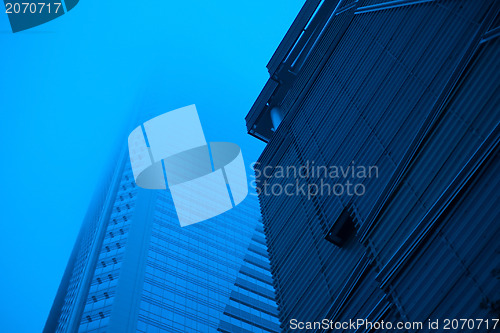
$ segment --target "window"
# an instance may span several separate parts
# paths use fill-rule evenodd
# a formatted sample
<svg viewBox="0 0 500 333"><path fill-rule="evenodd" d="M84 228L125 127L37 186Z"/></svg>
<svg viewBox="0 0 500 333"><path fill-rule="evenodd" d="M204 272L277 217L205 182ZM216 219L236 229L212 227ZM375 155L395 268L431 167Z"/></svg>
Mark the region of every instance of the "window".
<svg viewBox="0 0 500 333"><path fill-rule="evenodd" d="M121 247L120 243L116 243L116 246L119 250Z"/></svg>
<svg viewBox="0 0 500 333"><path fill-rule="evenodd" d="M109 232L110 237L113 238L114 237L114 233L113 232Z"/></svg>
<svg viewBox="0 0 500 333"><path fill-rule="evenodd" d="M330 229L325 238L327 240L339 247L342 247L351 237L355 233L356 229L354 221L349 210L350 206L346 206L341 213Z"/></svg>
<svg viewBox="0 0 500 333"><path fill-rule="evenodd" d="M109 294L106 292L103 293L105 298L108 299L109 299Z"/></svg>
<svg viewBox="0 0 500 333"><path fill-rule="evenodd" d="M107 246L104 248L108 251L106 252L110 252L110 250L109 246Z"/></svg>
<svg viewBox="0 0 500 333"><path fill-rule="evenodd" d="M103 319L105 318L104 314L102 313L104 312L99 312L100 317Z"/></svg>
<svg viewBox="0 0 500 333"><path fill-rule="evenodd" d="M93 303L97 302L97 297L96 296L92 296L92 300L95 302Z"/></svg>
<svg viewBox="0 0 500 333"><path fill-rule="evenodd" d="M114 279L112 275L110 274L109 273L108 277L110 281L113 281Z"/></svg>
<svg viewBox="0 0 500 333"><path fill-rule="evenodd" d="M88 315L86 317L88 321L88 322L92 322L92 318Z"/></svg>
<svg viewBox="0 0 500 333"><path fill-rule="evenodd" d="M99 278L96 279L99 284L103 283L102 282L101 278L97 277Z"/></svg>
<svg viewBox="0 0 500 333"><path fill-rule="evenodd" d="M120 212L121 212L121 211L120 207L116 207L117 211Z"/></svg>
<svg viewBox="0 0 500 333"><path fill-rule="evenodd" d="M117 264L117 259L116 258L112 258L113 263L116 264Z"/></svg>
<svg viewBox="0 0 500 333"><path fill-rule="evenodd" d="M101 261L102 266L105 267L106 267L106 263L103 261Z"/></svg>
<svg viewBox="0 0 500 333"><path fill-rule="evenodd" d="M124 231L125 230L121 229L119 230L121 235L124 235Z"/></svg>

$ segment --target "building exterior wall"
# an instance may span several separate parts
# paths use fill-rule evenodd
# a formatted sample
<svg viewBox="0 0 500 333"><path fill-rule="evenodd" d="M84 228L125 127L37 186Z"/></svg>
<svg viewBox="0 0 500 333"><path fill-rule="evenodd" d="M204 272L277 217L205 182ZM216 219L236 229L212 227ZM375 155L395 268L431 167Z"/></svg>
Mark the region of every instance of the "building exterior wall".
<svg viewBox="0 0 500 333"><path fill-rule="evenodd" d="M419 321L468 318L498 318L500 247L499 238L498 153L500 110L500 76L499 3L494 1L308 1L268 65L271 77L246 118L249 133L268 143L256 166L259 195L282 328L290 332L290 320L309 322L325 319L343 321L355 318L392 321ZM317 166L377 166L377 176L364 177L348 174L342 178L282 176L279 170L313 164ZM365 186L363 195L336 194L307 196L300 193L275 195L271 188L282 189L288 184L328 186L347 181ZM343 222L343 212L351 218L355 230L340 246L328 241ZM269 111L278 107L284 116L277 129L273 127Z"/></svg>
<svg viewBox="0 0 500 333"><path fill-rule="evenodd" d="M251 196L231 211L204 222L181 228L169 192L146 190L136 187L127 154L123 152L107 177L109 183L97 195L90 209L90 213L83 226L45 328L44 332L227 332L279 332L279 325L274 294L257 199Z"/></svg>

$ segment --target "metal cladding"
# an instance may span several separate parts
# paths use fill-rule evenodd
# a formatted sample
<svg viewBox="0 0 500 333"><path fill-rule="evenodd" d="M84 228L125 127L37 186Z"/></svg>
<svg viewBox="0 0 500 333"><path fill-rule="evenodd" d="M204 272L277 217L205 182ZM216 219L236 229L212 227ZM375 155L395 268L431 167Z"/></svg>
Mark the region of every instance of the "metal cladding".
<svg viewBox="0 0 500 333"><path fill-rule="evenodd" d="M260 202L283 332L291 331L290 321L312 322L326 319L338 322L360 318L375 321L427 322L437 319L498 318L500 301L500 201L499 197L500 143L500 1L373 1L326 1L307 1L268 66L271 77L246 118L249 133L268 143L256 166ZM318 177L276 176L280 168L296 168L313 163L318 166L377 166L378 175L361 180L365 192L361 195L276 195L262 190L292 183L322 186ZM278 127L273 127L270 111L278 107L284 116ZM345 180L355 183L355 175L346 174ZM339 179L328 178L329 185L334 186Z"/></svg>

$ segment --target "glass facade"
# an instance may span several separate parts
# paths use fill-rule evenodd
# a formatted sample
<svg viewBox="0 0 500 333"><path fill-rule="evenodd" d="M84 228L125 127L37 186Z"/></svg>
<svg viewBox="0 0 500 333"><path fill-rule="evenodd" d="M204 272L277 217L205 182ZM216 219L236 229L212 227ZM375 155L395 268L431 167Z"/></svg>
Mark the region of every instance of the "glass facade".
<svg viewBox="0 0 500 333"><path fill-rule="evenodd" d="M118 185L114 203L112 207L112 211L108 219L100 248L92 277L78 331L81 332L94 332L105 331L109 324L110 317L123 262L131 223L135 209L135 199L137 195L137 188L133 180L131 169L127 166L123 171L122 176ZM64 332L65 328L60 326L59 332ZM73 303L68 302L68 307L74 307Z"/></svg>
<svg viewBox="0 0 500 333"><path fill-rule="evenodd" d="M164 191L158 194L150 243L147 253L145 276L140 305L137 332L158 332L162 330L170 332L206 332L217 331L223 318L227 315L229 306L234 306L243 314L244 318L254 316L253 321L247 322L231 316L230 324L251 332L277 331L278 325L276 314L272 317L259 309L256 302L258 294L248 293L249 306L230 300L232 291L241 289L238 284L242 276L269 292L271 306L274 301L274 291L270 285L243 274L238 274L248 259L252 257L248 250L252 237L259 222L255 215L258 208L255 198L249 197L246 202L220 217L188 227L180 228L168 192ZM260 271L269 281L270 277L267 259L261 257L256 259L265 268ZM267 321L266 325L260 324Z"/></svg>
<svg viewBox="0 0 500 333"><path fill-rule="evenodd" d="M119 166L114 166L108 181L108 189L97 196L83 227L45 328L46 332L279 332L279 326L268 258L260 217L257 198L250 195L237 207L207 221L181 228L169 192L145 190L135 185L127 154L123 153Z"/></svg>

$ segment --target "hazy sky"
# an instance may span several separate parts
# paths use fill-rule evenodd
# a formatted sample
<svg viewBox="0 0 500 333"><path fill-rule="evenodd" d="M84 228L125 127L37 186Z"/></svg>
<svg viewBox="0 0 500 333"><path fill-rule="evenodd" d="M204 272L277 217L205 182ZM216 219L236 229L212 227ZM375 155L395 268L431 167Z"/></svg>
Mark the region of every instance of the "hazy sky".
<svg viewBox="0 0 500 333"><path fill-rule="evenodd" d="M244 118L268 77L265 66L304 2L296 0L199 1L152 0L139 2L82 0L72 11L53 21L28 31L12 34L6 14L0 10L0 169L2 175L0 206L0 285L1 291L0 332L38 332L42 330L94 188L99 186L98 180L113 151L120 145L126 144L126 128L135 114L153 107L166 111L196 103L207 140L235 142L241 146L246 164L256 160L265 145L246 133Z"/></svg>

